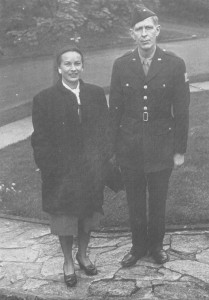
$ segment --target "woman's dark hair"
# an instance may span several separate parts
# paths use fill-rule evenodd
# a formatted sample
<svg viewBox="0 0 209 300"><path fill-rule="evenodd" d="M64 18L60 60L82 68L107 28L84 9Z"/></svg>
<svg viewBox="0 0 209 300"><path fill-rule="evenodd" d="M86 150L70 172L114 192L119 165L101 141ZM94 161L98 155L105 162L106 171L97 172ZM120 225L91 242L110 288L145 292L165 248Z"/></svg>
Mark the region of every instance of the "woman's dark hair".
<svg viewBox="0 0 209 300"><path fill-rule="evenodd" d="M69 45L65 46L60 49L56 52L56 61L57 67L59 67L61 62L61 58L62 54L66 53L67 52L76 52L80 54L81 56L82 64L84 64L84 59L83 54L80 49L76 46L72 45Z"/></svg>

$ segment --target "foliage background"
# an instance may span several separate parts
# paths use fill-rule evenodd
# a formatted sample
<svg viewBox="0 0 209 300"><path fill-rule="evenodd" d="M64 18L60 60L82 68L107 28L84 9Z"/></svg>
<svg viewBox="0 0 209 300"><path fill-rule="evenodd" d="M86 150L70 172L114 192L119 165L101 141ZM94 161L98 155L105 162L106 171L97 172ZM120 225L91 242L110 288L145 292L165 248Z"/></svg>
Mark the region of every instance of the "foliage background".
<svg viewBox="0 0 209 300"><path fill-rule="evenodd" d="M8 47L16 47L16 52L19 49L40 47L45 48L55 44L59 44L63 42L67 42L72 39L78 39L80 36L89 38L93 34L100 35L109 33L118 26L123 27L127 25L130 13L134 5L142 1L136 0L52 0L0 0L0 22L1 46ZM156 1L150 1L154 3Z"/></svg>
<svg viewBox="0 0 209 300"><path fill-rule="evenodd" d="M105 40L107 36L112 35L112 40L117 39L118 35L125 35L128 30L130 19L130 14L136 4L143 3L148 7L156 12L160 15L165 15L171 17L176 16L183 19L185 18L193 20L195 18L201 21L209 22L209 5L208 0L126 0L0 0L0 43L1 47L6 49L13 54L22 54L26 53L43 54L52 54L52 50L58 45L72 41L79 41L82 48L93 46L98 38Z"/></svg>

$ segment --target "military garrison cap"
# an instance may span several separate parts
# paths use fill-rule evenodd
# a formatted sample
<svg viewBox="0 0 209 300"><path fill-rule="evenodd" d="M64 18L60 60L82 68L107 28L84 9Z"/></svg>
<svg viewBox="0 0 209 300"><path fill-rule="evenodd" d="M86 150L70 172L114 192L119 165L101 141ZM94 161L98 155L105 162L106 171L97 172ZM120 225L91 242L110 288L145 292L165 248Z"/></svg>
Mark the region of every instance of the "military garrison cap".
<svg viewBox="0 0 209 300"><path fill-rule="evenodd" d="M134 27L136 23L143 21L143 20L152 16L156 16L156 14L152 11L147 8L143 5L138 5L134 8L131 21L131 27Z"/></svg>

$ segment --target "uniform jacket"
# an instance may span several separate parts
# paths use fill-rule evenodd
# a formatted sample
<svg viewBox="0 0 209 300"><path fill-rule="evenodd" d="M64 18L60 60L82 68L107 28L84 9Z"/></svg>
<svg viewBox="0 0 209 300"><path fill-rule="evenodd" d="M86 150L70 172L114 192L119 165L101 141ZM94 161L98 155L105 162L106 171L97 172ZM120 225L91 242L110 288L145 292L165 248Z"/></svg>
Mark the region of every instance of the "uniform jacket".
<svg viewBox="0 0 209 300"><path fill-rule="evenodd" d="M175 153L183 154L186 150L188 132L189 110L190 95L189 90L189 85L184 61L172 53L169 53L157 47L147 76L145 76L137 48L114 61L112 74L109 103L110 103L110 113L109 132L116 157L120 165L133 168L138 168L142 169L146 172L153 172L162 170L173 166L173 157Z"/></svg>
<svg viewBox="0 0 209 300"><path fill-rule="evenodd" d="M78 114L78 107L76 97L73 93L65 88L60 81L52 87L44 90L34 97L33 104L32 118L34 129L31 140L36 164L40 168L42 177L42 196L43 210L50 213L62 213L79 216L91 215L93 211L102 211L103 195L103 164L106 159L106 146L105 133L107 122L107 116L108 110L105 95L103 89L97 86L85 83L81 80L80 85L81 115L81 123Z"/></svg>

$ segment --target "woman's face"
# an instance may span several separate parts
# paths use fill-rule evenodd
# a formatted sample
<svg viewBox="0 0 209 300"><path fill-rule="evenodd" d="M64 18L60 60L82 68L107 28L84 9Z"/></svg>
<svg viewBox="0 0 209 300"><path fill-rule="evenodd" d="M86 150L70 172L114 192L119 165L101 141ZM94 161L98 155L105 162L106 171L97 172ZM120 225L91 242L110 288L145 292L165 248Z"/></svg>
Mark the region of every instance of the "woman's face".
<svg viewBox="0 0 209 300"><path fill-rule="evenodd" d="M61 55L60 65L58 69L59 74L61 74L62 78L63 81L68 85L74 87L76 87L79 80L81 76L81 74L83 70L83 66L82 59L81 55L77 52L73 51L69 51L64 53Z"/></svg>

